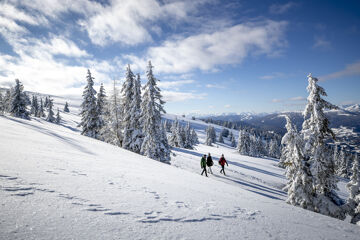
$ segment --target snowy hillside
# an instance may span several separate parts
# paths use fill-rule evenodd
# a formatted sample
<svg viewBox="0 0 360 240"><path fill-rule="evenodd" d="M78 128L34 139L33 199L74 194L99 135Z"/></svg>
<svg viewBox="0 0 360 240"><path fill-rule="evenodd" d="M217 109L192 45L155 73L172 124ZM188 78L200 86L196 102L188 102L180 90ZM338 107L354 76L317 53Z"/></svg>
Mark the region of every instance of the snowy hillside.
<svg viewBox="0 0 360 240"><path fill-rule="evenodd" d="M59 126L33 117L30 121L0 115L0 239L358 239L360 228L349 223L291 206L284 202L286 195L281 189L286 181L283 175L283 170L276 167L277 160L269 158L262 159L239 155L235 150L224 145L206 146L200 143L195 150L174 149L170 166L125 150L81 135L77 127L80 120L78 115L71 113L62 113L63 121ZM229 166L226 170L227 176L220 175L218 165L213 168L214 173L207 178L200 175L200 155L211 152L216 162L222 152L228 160ZM190 121L203 142L205 124L199 121ZM342 190L341 197L347 197ZM166 118L175 118L168 114ZM344 182L339 187L343 189Z"/></svg>

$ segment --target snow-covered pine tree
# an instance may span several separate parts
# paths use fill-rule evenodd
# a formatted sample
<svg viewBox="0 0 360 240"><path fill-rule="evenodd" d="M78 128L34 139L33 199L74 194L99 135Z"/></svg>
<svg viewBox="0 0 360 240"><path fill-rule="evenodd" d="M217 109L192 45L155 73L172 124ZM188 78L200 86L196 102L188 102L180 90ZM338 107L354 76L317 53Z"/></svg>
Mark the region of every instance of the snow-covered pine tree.
<svg viewBox="0 0 360 240"><path fill-rule="evenodd" d="M101 135L101 131L105 125L104 115L105 109L106 95L105 90L102 83L101 83L99 91L97 95L96 104L96 117L97 115L96 124L95 132L96 132L95 138L101 140L103 140L103 138Z"/></svg>
<svg viewBox="0 0 360 240"><path fill-rule="evenodd" d="M280 151L279 146L276 140L272 139L271 138L269 145L269 156L275 158L279 158L280 156Z"/></svg>
<svg viewBox="0 0 360 240"><path fill-rule="evenodd" d="M333 148L333 159L335 166L335 170L336 174L338 174L340 166L339 157L339 148L338 144L335 144Z"/></svg>
<svg viewBox="0 0 360 240"><path fill-rule="evenodd" d="M193 149L192 139L191 135L191 131L190 122L187 122L187 124L185 128L184 129L184 148L191 149Z"/></svg>
<svg viewBox="0 0 360 240"><path fill-rule="evenodd" d="M43 101L41 97L40 102L39 108L37 116L37 117L41 118L39 117L45 117L44 108Z"/></svg>
<svg viewBox="0 0 360 240"><path fill-rule="evenodd" d="M10 100L10 111L11 115L17 117L27 119L29 119L29 113L26 107L26 96L24 92L23 93L23 88L24 88L21 82L17 79L15 81L15 86L12 88Z"/></svg>
<svg viewBox="0 0 360 240"><path fill-rule="evenodd" d="M121 114L120 95L118 89L116 85L116 81L114 79L113 83L113 87L112 92L109 99L106 104L104 116L105 121L105 125L101 131L101 135L105 142L121 147L123 138L122 137L121 118Z"/></svg>
<svg viewBox="0 0 360 240"><path fill-rule="evenodd" d="M59 124L61 120L59 109L57 109L56 120L55 118L55 123Z"/></svg>
<svg viewBox="0 0 360 240"><path fill-rule="evenodd" d="M51 122L55 122L56 118L55 120L53 109L53 99L49 98L51 97L49 95L48 102L48 114L46 118L46 121Z"/></svg>
<svg viewBox="0 0 360 240"><path fill-rule="evenodd" d="M26 92L23 92L26 104L26 106L31 106L31 100L29 96Z"/></svg>
<svg viewBox="0 0 360 240"><path fill-rule="evenodd" d="M250 137L248 132L244 129L245 130L240 130L239 133L237 149L238 150L240 154L245 155L249 155L250 151Z"/></svg>
<svg viewBox="0 0 360 240"><path fill-rule="evenodd" d="M11 93L10 89L7 89L5 93L5 95L3 99L4 112L8 112L10 111L11 101Z"/></svg>
<svg viewBox="0 0 360 240"><path fill-rule="evenodd" d="M176 118L172 123L170 130L170 133L168 139L168 143L169 141L170 146L174 147L178 147L177 138L177 133L176 135L177 129L178 121Z"/></svg>
<svg viewBox="0 0 360 240"><path fill-rule="evenodd" d="M359 162L357 154L354 155L352 170L352 174L349 182L346 186L349 192L349 195L346 206L348 214L352 217L351 222L355 224L360 221L360 212L355 210L359 207L360 203L360 181L359 166Z"/></svg>
<svg viewBox="0 0 360 240"><path fill-rule="evenodd" d="M141 112L141 100L140 83L140 79L139 75L135 77L131 70L130 65L127 65L126 78L121 91L122 95L122 110L123 112L122 117L123 139L123 143L122 147L131 151L138 153L140 153L143 136L140 122Z"/></svg>
<svg viewBox="0 0 360 240"><path fill-rule="evenodd" d="M141 148L141 153L153 159L163 162L170 162L170 150L165 148L169 147L166 138L162 137L164 135L163 131L166 131L162 128L161 119L161 113L165 113L163 106L165 102L162 100L162 96L158 87L157 84L158 79L155 78L153 74L153 67L149 61L147 69L147 76L148 80L144 88L143 100L141 104L141 121L143 125L143 132L145 136Z"/></svg>
<svg viewBox="0 0 360 240"><path fill-rule="evenodd" d="M216 137L215 128L213 126L209 125L206 130L206 137L205 144L209 146L211 146L213 145L211 144L216 142Z"/></svg>
<svg viewBox="0 0 360 240"><path fill-rule="evenodd" d="M31 108L30 113L36 117L38 115L39 107L38 100L36 95L33 95L32 97Z"/></svg>
<svg viewBox="0 0 360 240"><path fill-rule="evenodd" d="M313 178L314 187L316 194L315 211L327 215L341 219L345 217L344 213L339 206L341 202L335 191L337 188L337 179L335 175L335 165L326 145L325 144L325 138L329 136L336 138L333 132L329 127L329 121L324 113L324 109L336 109L336 106L324 100L321 96L327 96L325 90L317 84L318 79L309 74L308 79L309 84L307 88L309 95L307 99L308 101L303 114L305 119L303 123L302 133L304 137L305 145L305 157L309 157L310 168Z"/></svg>
<svg viewBox="0 0 360 240"><path fill-rule="evenodd" d="M81 105L82 109L80 113L82 117L79 126L81 126L82 130L81 134L89 137L96 138L97 134L97 126L98 116L96 104L96 92L93 87L94 84L93 79L94 81L94 77L91 76L91 72L88 68L86 80L87 78L87 84L83 92L83 101Z"/></svg>
<svg viewBox="0 0 360 240"><path fill-rule="evenodd" d="M3 115L4 113L5 107L4 103L4 99L0 91L0 115Z"/></svg>
<svg viewBox="0 0 360 240"><path fill-rule="evenodd" d="M222 132L219 134L218 142L220 143L224 143L223 135Z"/></svg>
<svg viewBox="0 0 360 240"><path fill-rule="evenodd" d="M192 144L193 146L199 143L198 137L195 131L195 129L192 129L191 134L191 138Z"/></svg>
<svg viewBox="0 0 360 240"><path fill-rule="evenodd" d="M64 107L63 111L66 112L70 112L69 107L69 105L67 101L64 106Z"/></svg>
<svg viewBox="0 0 360 240"><path fill-rule="evenodd" d="M48 108L49 99L46 95L44 103L44 108ZM49 97L50 97L50 96L49 95Z"/></svg>
<svg viewBox="0 0 360 240"><path fill-rule="evenodd" d="M166 119L164 122L164 128L166 131L167 132L171 132L171 128L172 124L170 123L171 122Z"/></svg>
<svg viewBox="0 0 360 240"><path fill-rule="evenodd" d="M286 176L288 180L287 184L284 190L287 190L288 194L287 203L307 209L313 211L315 210L314 202L315 192L313 188L312 175L309 166L308 160L304 157L303 150L303 141L301 135L297 131L295 127L288 116L285 116L286 120L286 125L287 133L283 137L281 142L284 146L282 153L282 159L284 159L284 164L286 167Z"/></svg>
<svg viewBox="0 0 360 240"><path fill-rule="evenodd" d="M231 147L236 147L236 141L234 136L231 131L230 139L231 143Z"/></svg>

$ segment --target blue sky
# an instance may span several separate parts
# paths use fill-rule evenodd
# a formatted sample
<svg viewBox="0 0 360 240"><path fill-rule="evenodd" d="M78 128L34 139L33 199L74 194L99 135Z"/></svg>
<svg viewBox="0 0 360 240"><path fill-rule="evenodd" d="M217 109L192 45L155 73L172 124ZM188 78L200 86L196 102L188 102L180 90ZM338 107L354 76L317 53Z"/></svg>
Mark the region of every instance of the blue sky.
<svg viewBox="0 0 360 240"><path fill-rule="evenodd" d="M360 103L360 1L262 1L256 0L246 1L194 0L177 1L173 0L104 0L100 1L72 0L0 0L0 86L10 86L17 77L23 82L26 90L66 96L80 96L85 83L86 69L90 68L95 78L96 88L103 82L109 94L112 79L123 80L126 64L130 64L135 73L139 72L145 82L145 68L148 60L153 61L155 75L161 80L160 84L166 103L165 108L168 112L180 114L198 113L202 114L230 112L266 112L303 109L306 102L307 73L311 73L320 79L320 83L327 91L329 101L337 105Z"/></svg>

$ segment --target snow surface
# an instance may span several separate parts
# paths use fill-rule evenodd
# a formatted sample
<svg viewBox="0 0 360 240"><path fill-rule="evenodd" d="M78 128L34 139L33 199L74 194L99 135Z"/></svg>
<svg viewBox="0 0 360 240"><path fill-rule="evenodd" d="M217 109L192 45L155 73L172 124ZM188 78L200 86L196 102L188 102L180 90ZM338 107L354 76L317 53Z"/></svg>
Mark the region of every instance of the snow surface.
<svg viewBox="0 0 360 240"><path fill-rule="evenodd" d="M235 149L219 144L212 147L199 144L195 150L175 149L172 155L172 165L164 164L111 145L81 135L77 126L81 118L74 114L61 112L62 120L61 125L54 124L35 118L30 121L5 116L0 118L0 239L359 239L360 227L345 222L288 205L284 201L286 195L281 189L285 183L282 169L276 167L277 159L247 157L236 153ZM211 152L215 160L214 173L207 178L200 175L200 155ZM222 152L230 163L226 170L227 176L220 175L217 160ZM200 141L204 142L204 130L207 124L197 121L191 121L192 127L196 127ZM346 193L342 191L342 196L346 198Z"/></svg>

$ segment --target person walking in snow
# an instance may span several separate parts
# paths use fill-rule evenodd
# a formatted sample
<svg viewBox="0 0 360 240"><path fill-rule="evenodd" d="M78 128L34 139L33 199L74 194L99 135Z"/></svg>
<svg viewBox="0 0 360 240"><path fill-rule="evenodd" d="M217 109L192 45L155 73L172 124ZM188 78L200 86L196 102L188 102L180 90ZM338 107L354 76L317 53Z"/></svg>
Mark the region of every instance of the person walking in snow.
<svg viewBox="0 0 360 240"><path fill-rule="evenodd" d="M222 169L220 170L220 174L222 171L224 175L226 175L225 172L225 168L224 170L225 164L228 166L228 164L225 158L224 159L224 154L222 154L219 160L219 164L221 165Z"/></svg>
<svg viewBox="0 0 360 240"><path fill-rule="evenodd" d="M205 171L206 178L207 176L208 178L207 174L206 167L206 162L207 164L206 159L206 155L205 153L201 159L201 168L203 168L203 170L201 174L202 176Z"/></svg>
<svg viewBox="0 0 360 240"><path fill-rule="evenodd" d="M213 174L211 167L212 165L213 167L213 161L211 156L209 152L207 159L206 164L208 168L208 172L212 174Z"/></svg>

